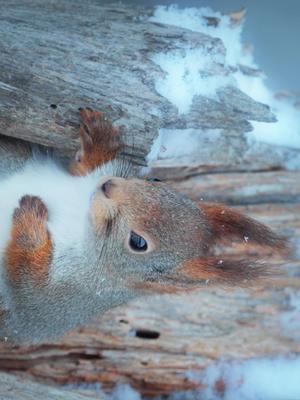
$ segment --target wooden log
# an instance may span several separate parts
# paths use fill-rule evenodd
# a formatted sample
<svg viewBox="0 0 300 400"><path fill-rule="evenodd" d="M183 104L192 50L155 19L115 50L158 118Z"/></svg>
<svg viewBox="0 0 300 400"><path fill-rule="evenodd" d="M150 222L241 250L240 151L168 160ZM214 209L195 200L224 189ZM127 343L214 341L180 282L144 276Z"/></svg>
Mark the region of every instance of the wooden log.
<svg viewBox="0 0 300 400"><path fill-rule="evenodd" d="M81 395L73 391L64 390L60 389L50 386L42 385L20 377L3 373L0 373L0 398L4 400L38 400L36 399L46 398L50 400L83 400L91 397L85 395ZM96 397L100 400L102 398Z"/></svg>
<svg viewBox="0 0 300 400"><path fill-rule="evenodd" d="M0 106L0 133L68 151L74 150L77 145L78 108L86 105L105 111L128 136L127 141L134 149L134 156L142 158L149 150L152 139L157 133L158 127L176 119L176 108L154 90L154 80L163 74L151 59L154 54L161 51L179 48L185 43L201 48L208 45L215 47L216 51L224 51L222 43L218 40L186 30L150 23L139 18L143 11L123 5L102 5L95 1L89 1L83 5L75 1L58 2L52 1L46 3L36 0L24 3L15 0L0 4L1 16Z"/></svg>
<svg viewBox="0 0 300 400"><path fill-rule="evenodd" d="M166 54L175 51L184 52L186 47L201 50L209 48L216 59L226 51L221 40L193 31L172 26L150 22L146 19L154 11L118 3L104 3L94 0L88 0L83 3L73 0L52 0L45 2L41 0L9 0L0 4L1 23L0 28L0 134L19 138L59 149L64 154L72 155L78 144L78 107L89 106L105 111L123 131L127 146L125 152L130 154L133 161L144 165L144 158L160 128L177 129L195 129L199 134L199 147L206 140L204 153L198 154L198 169L212 170L231 169L238 164L240 168L256 170L267 169L285 165L286 159L300 155L296 151L265 146L269 150L262 158L261 145L254 147L246 141L245 133L252 130L249 120L274 122L275 118L268 106L255 101L238 89L230 86L219 89L215 100L205 96L195 97L190 112L181 115L171 102L157 92L156 87L157 80L167 76L153 60L158 53ZM233 72L221 63L212 62L210 66L204 66L200 73L207 75L229 76ZM176 174L182 174L182 168L192 164L190 157L189 165L182 165L182 161L177 161ZM222 152L216 152L216 146L222 147L227 158L221 157ZM209 141L207 130L212 131ZM232 150L226 152L224 146ZM162 168L169 167L163 163Z"/></svg>
<svg viewBox="0 0 300 400"><path fill-rule="evenodd" d="M110 312L93 325L71 333L60 340L37 346L11 348L6 345L1 345L1 369L7 371L24 371L30 376L44 381L60 383L83 382L100 382L106 388L110 388L121 382L129 383L143 394L167 394L173 391L197 388L201 384L187 378L186 372L193 370L203 370L220 358L230 360L244 360L254 357L266 357L300 352L298 328L289 323L293 316L292 294L300 284L298 276L283 279L274 289L274 285L253 292L237 290L224 291L218 290L214 291L204 289L200 292L183 296L157 297L133 303ZM266 336L266 326L269 332Z"/></svg>
<svg viewBox="0 0 300 400"><path fill-rule="evenodd" d="M300 171L268 171L270 172L252 173L226 173L204 174L195 175L182 180L170 181L169 183L176 189L186 194L196 201L210 201L223 202L237 205L242 204L281 203L285 202L289 203L294 202L299 202L300 196Z"/></svg>

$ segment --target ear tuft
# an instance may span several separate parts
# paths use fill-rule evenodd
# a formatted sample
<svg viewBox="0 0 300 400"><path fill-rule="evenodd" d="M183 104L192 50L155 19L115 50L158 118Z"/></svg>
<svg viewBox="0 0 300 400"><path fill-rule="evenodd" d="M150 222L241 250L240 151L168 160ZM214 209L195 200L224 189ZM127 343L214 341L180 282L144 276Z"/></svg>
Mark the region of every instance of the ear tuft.
<svg viewBox="0 0 300 400"><path fill-rule="evenodd" d="M254 260L236 259L228 257L216 257L197 258L191 259L180 265L167 276L161 276L158 281L151 281L141 282L134 285L135 289L147 294L152 293L156 293L163 294L170 293L174 294L215 285L221 286L250 287L255 283L261 282L266 279L270 281L279 276L280 272L277 265L276 266Z"/></svg>
<svg viewBox="0 0 300 400"><path fill-rule="evenodd" d="M266 246L271 248L278 252L288 255L291 251L291 250L286 239L279 236L266 226L263 224L232 209L221 204L207 203L200 203L199 208L206 216L211 228L212 241L214 244L218 242L225 242L234 238L244 242L253 243L260 246Z"/></svg>
<svg viewBox="0 0 300 400"><path fill-rule="evenodd" d="M266 263L255 260L247 259L236 259L229 257L211 256L213 257L199 258L191 259L178 267L172 278L190 285L196 284L198 287L201 282L205 284L217 283L242 286L249 285L253 282L266 278L270 278L278 273L278 270L274 267Z"/></svg>

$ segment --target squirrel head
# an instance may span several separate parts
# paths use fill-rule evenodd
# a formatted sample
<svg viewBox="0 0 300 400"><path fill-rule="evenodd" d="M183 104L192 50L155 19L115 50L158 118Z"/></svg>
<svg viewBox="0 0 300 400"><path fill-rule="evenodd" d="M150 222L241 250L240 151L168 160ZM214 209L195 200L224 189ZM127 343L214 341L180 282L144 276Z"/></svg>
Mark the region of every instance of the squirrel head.
<svg viewBox="0 0 300 400"><path fill-rule="evenodd" d="M168 291L172 285L186 287L187 281L198 285L209 282L237 283L264 275L267 269L254 261L234 260L229 258L208 256L208 252L216 242L235 237L244 241L245 237L256 244L268 246L280 250L286 248L286 242L262 224L222 205L204 204L199 205L183 195L174 191L162 182L153 182L134 178L104 177L100 181L91 201L89 219L96 256L104 267L103 272L107 279L122 286L138 288L159 288Z"/></svg>
<svg viewBox="0 0 300 400"><path fill-rule="evenodd" d="M160 275L164 275L185 260L204 254L210 233L205 223L205 218L202 212L190 199L169 189L165 184L158 182L151 182L139 179L127 179L116 177L106 177L101 179L92 199L89 216L91 230L97 243L93 247L97 249L102 262L109 265L111 274L122 279L131 277L133 282L155 279Z"/></svg>

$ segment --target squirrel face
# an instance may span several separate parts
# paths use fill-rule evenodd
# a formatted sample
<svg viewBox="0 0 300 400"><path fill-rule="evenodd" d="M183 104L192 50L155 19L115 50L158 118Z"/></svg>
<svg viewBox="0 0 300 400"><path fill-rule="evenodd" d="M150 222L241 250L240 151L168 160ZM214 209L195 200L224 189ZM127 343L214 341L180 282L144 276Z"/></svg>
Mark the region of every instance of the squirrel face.
<svg viewBox="0 0 300 400"><path fill-rule="evenodd" d="M209 240L210 232L209 227L203 212L193 202L183 195L173 191L161 182L151 182L139 179L127 179L116 177L104 177L100 181L92 198L89 214L89 219L94 240L98 241L99 245L94 246L101 254L102 261L104 255L113 273L123 277L131 275L136 282L168 272L174 267L187 260L204 254ZM105 243L104 249L100 243Z"/></svg>

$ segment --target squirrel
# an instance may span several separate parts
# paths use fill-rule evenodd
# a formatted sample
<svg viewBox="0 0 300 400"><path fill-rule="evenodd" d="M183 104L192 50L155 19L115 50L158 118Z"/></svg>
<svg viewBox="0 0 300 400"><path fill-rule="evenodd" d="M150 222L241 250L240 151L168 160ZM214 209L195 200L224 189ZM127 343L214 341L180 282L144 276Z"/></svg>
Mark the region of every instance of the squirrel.
<svg viewBox="0 0 300 400"><path fill-rule="evenodd" d="M34 341L59 335L77 326L85 323L94 316L135 297L154 292L169 292L197 287L208 283L239 284L253 280L267 273L264 266L250 259L237 259L212 255L211 250L217 243L234 238L244 241L245 235L249 242L284 252L288 247L287 242L264 225L222 204L204 203L197 204L184 195L173 190L166 184L155 179L143 179L131 176L128 165L118 156L122 148L120 132L101 112L86 108L80 110L81 124L79 133L81 145L68 170L52 158L32 153L28 159L0 179L0 238L1 258L0 281L0 334L2 339L16 341Z"/></svg>

